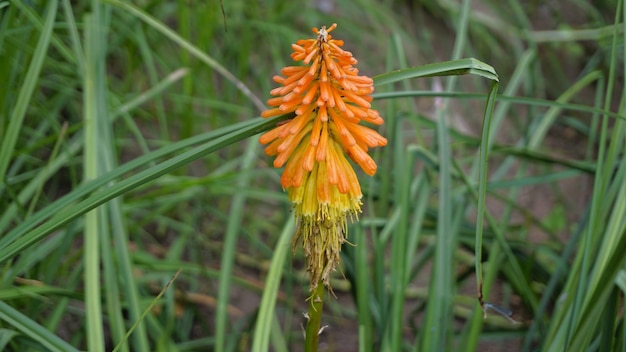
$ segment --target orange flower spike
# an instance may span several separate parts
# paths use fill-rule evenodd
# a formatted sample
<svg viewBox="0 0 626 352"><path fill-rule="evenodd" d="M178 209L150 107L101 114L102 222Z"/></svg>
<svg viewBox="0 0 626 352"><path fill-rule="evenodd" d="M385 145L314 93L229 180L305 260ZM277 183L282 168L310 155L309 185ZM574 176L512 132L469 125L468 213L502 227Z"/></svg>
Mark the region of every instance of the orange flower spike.
<svg viewBox="0 0 626 352"><path fill-rule="evenodd" d="M361 190L357 176L349 160L354 160L368 175L374 175L377 165L367 153L368 147L384 146L388 141L372 129L358 125L361 120L379 125L384 122L377 111L371 109L373 82L371 78L359 75L358 69L354 65L358 62L349 51L342 49L344 42L333 38L330 33L338 27L334 24L329 27L313 28L316 38L300 40L293 44L291 58L303 65L284 67L274 81L280 86L269 92L275 97L268 100L268 105L273 107L261 113L263 117L277 116L286 113L295 113L296 117L262 135L259 142L269 145L265 148L266 155L275 156L274 167L285 167L281 179L281 183L294 207L294 213L298 223L293 245L302 242L310 278L310 289L314 290L321 283L328 287L330 274L339 262L341 245L345 242L348 221L356 220L361 210Z"/></svg>

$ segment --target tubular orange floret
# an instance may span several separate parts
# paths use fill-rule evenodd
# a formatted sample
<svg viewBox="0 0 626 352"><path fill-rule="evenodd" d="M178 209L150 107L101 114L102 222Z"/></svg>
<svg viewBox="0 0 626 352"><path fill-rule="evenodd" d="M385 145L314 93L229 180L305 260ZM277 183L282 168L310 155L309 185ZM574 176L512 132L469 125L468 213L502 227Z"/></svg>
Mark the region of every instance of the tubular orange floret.
<svg viewBox="0 0 626 352"><path fill-rule="evenodd" d="M282 141L277 139L270 143L264 150L265 154L269 156L272 156L277 154L277 151L278 147Z"/></svg>
<svg viewBox="0 0 626 352"><path fill-rule="evenodd" d="M317 196L320 203L328 203L330 196L330 185L327 181L328 177L327 172L326 163L318 163L318 173L317 192Z"/></svg>
<svg viewBox="0 0 626 352"><path fill-rule="evenodd" d="M357 124L361 119L367 118L367 112L365 109L349 104L348 103L347 108L355 115L353 119L347 119L351 121L357 120L356 121Z"/></svg>
<svg viewBox="0 0 626 352"><path fill-rule="evenodd" d="M367 111L368 115L367 119L364 119L364 120L373 124L380 125L385 122L379 114L377 110L369 110Z"/></svg>
<svg viewBox="0 0 626 352"><path fill-rule="evenodd" d="M347 71L348 75L346 75L345 79L350 81L356 84L367 85L365 86L370 86L373 84L373 80L369 77L365 76L358 76L358 71L353 73L352 75L350 71Z"/></svg>
<svg viewBox="0 0 626 352"><path fill-rule="evenodd" d="M346 114L342 115L340 111L337 111L337 109L329 109L328 111L333 120L344 119L342 120L348 121L351 123L358 123L359 119L354 116L354 112L351 116L346 116ZM347 105L346 107L350 106L351 105Z"/></svg>
<svg viewBox="0 0 626 352"><path fill-rule="evenodd" d="M292 178L292 187L297 188L302 187L306 178L311 176L311 173L303 168L304 167L298 167L300 168L296 168Z"/></svg>
<svg viewBox="0 0 626 352"><path fill-rule="evenodd" d="M369 147L384 146L387 144L387 140L381 136L375 131L365 126L357 125L346 124L346 128L349 134Z"/></svg>
<svg viewBox="0 0 626 352"><path fill-rule="evenodd" d="M320 65L320 61L321 61L319 58L314 60L307 72L309 75L314 76L317 74Z"/></svg>
<svg viewBox="0 0 626 352"><path fill-rule="evenodd" d="M306 66L288 66L281 69L281 74L285 76L287 77L285 78L291 78L291 76L296 75L304 74L308 71ZM291 82L292 81L288 82L291 83Z"/></svg>
<svg viewBox="0 0 626 352"><path fill-rule="evenodd" d="M337 161L333 154L331 150L334 150L332 146L329 146L327 156L325 159L325 163L327 166L327 174L328 178L327 179L330 185L336 185L338 182L339 177L338 174L338 170Z"/></svg>
<svg viewBox="0 0 626 352"><path fill-rule="evenodd" d="M341 194L345 194L349 193L350 189L350 185L346 173L353 171L350 167L350 171L346 170L343 165L342 159L346 159L341 151L339 146L335 145L334 147L329 148L329 159L333 159L333 165L335 166L337 179L336 180L336 185L338 189Z"/></svg>
<svg viewBox="0 0 626 352"><path fill-rule="evenodd" d="M330 89L330 84L327 82L321 82L320 85L320 93L319 97L322 101L323 102L327 102L329 101L330 93L331 87Z"/></svg>
<svg viewBox="0 0 626 352"><path fill-rule="evenodd" d="M315 77L314 75L311 75L307 73L307 74L303 76L300 80L298 80L297 84L300 89L304 89L305 88L312 82Z"/></svg>
<svg viewBox="0 0 626 352"><path fill-rule="evenodd" d="M292 48L294 52L304 52L305 50L305 48L297 44L291 44L291 48Z"/></svg>
<svg viewBox="0 0 626 352"><path fill-rule="evenodd" d="M321 133L319 140L316 156L316 161L320 162L324 161L326 158L326 154L329 136L328 129L328 124L327 122L323 122Z"/></svg>
<svg viewBox="0 0 626 352"><path fill-rule="evenodd" d="M283 113L292 111L296 111L301 105L302 101L302 97L295 97L292 99L288 100L284 102L279 106L279 110L283 111ZM282 99L285 100L286 98Z"/></svg>
<svg viewBox="0 0 626 352"><path fill-rule="evenodd" d="M288 76L288 77L283 79L283 82L278 82L276 83L280 83L284 85L288 85L299 80L300 79L305 75L307 74L307 70L301 70L300 72L296 72L292 74L286 76Z"/></svg>
<svg viewBox="0 0 626 352"><path fill-rule="evenodd" d="M285 169L281 178L281 184L283 188L288 189L293 186L293 182L297 181L296 176L298 172L301 167L300 161L304 152L306 148L300 145L294 152L290 161L299 161L297 162L293 162L287 163Z"/></svg>
<svg viewBox="0 0 626 352"><path fill-rule="evenodd" d="M341 92L337 90L334 89L330 91L335 101L336 105L339 110L340 111L344 113L349 117L350 117L354 116L352 112L348 112L347 109L346 105L341 95Z"/></svg>
<svg viewBox="0 0 626 352"><path fill-rule="evenodd" d="M322 132L323 122L321 118L316 118L314 121L313 128L312 128L310 144L313 146L317 146L320 140L321 134ZM321 109L319 113L318 111L318 115L322 114Z"/></svg>
<svg viewBox="0 0 626 352"><path fill-rule="evenodd" d="M297 86L297 82L296 82L277 88L271 90L270 93L270 94L275 96L284 95L288 93L292 90Z"/></svg>
<svg viewBox="0 0 626 352"><path fill-rule="evenodd" d="M359 164L366 174L371 176L375 174L377 166L373 159L361 148L357 145L349 148L350 154L353 160Z"/></svg>
<svg viewBox="0 0 626 352"><path fill-rule="evenodd" d="M326 65L322 65L320 70L319 79L322 82L327 82L328 80L328 73Z"/></svg>
<svg viewBox="0 0 626 352"><path fill-rule="evenodd" d="M315 166L315 157L316 149L318 149L314 146L308 145L302 161L302 168L308 172L312 171L314 166Z"/></svg>
<svg viewBox="0 0 626 352"><path fill-rule="evenodd" d="M357 144L355 138L353 137L351 132L341 120L342 119L335 119L331 125L331 131L341 137L340 141L342 146L346 147L351 146Z"/></svg>
<svg viewBox="0 0 626 352"><path fill-rule="evenodd" d="M297 115L301 115L310 117L314 117L313 112L317 107L315 104L311 104L307 105L302 105L295 111Z"/></svg>
<svg viewBox="0 0 626 352"><path fill-rule="evenodd" d="M281 97L274 97L276 98L272 98L268 99L267 104L271 106L277 106L281 104L283 100L283 98Z"/></svg>
<svg viewBox="0 0 626 352"><path fill-rule="evenodd" d="M260 137L260 141L262 144L266 144L278 138L281 134L283 130L288 129L288 123L277 127L265 133Z"/></svg>
<svg viewBox="0 0 626 352"><path fill-rule="evenodd" d="M279 138L286 138L286 136L290 134L294 135L300 131L305 124L309 122L308 116L300 115L295 117L286 123L285 124L283 130L282 128L279 134L278 133Z"/></svg>
<svg viewBox="0 0 626 352"><path fill-rule="evenodd" d="M327 122L328 120L328 114L326 106L323 105L319 107L318 114L318 118L323 122Z"/></svg>
<svg viewBox="0 0 626 352"><path fill-rule="evenodd" d="M367 99L356 94L350 91L344 90L342 93L346 100L347 100L361 107L368 109L372 106L371 105L367 100Z"/></svg>
<svg viewBox="0 0 626 352"><path fill-rule="evenodd" d="M318 93L318 90L319 82L315 82L311 88L306 94L302 100L303 104L309 104L314 101L315 98Z"/></svg>
<svg viewBox="0 0 626 352"><path fill-rule="evenodd" d="M303 63L307 64L314 58L316 54L318 54L319 49L317 48L315 48L309 52L305 58L304 57Z"/></svg>
<svg viewBox="0 0 626 352"><path fill-rule="evenodd" d="M281 115L284 113L277 108L273 108L275 109L270 109L266 110L261 113L261 116L265 118ZM262 144L264 144L263 142Z"/></svg>

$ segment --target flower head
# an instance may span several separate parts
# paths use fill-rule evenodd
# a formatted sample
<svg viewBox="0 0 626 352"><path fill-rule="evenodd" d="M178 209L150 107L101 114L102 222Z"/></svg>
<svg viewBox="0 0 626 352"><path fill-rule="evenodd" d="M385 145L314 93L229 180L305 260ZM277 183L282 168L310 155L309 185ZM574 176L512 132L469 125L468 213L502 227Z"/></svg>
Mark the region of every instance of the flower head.
<svg viewBox="0 0 626 352"><path fill-rule="evenodd" d="M260 142L268 145L265 150L266 155L275 156L274 166L278 168L285 166L281 179L281 186L288 191L289 200L293 203L298 224L294 245L302 240L311 280L311 291L321 282L328 287L330 273L339 261L339 252L346 235L348 217L355 220L360 212L362 194L357 176L348 159L359 165L367 175L374 175L378 166L367 153L368 147L385 146L388 141L374 130L358 124L362 120L378 126L384 122L376 110L371 109L373 82L371 78L358 75L358 69L352 66L358 63L351 53L342 49L343 41L334 39L329 33L338 26L334 24L329 27L313 28L316 38L297 41L292 47L292 59L305 65L284 67L281 71L282 76L274 76L273 80L281 85L270 92L275 97L268 100L268 105L274 107L262 112L264 118L295 112L295 117L260 136Z"/></svg>

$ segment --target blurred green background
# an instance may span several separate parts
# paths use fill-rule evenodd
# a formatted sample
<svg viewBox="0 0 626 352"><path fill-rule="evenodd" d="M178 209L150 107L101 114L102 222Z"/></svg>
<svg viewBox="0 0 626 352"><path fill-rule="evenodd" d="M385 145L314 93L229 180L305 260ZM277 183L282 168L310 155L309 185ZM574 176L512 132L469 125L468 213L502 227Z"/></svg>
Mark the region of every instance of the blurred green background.
<svg viewBox="0 0 626 352"><path fill-rule="evenodd" d="M484 103L493 83L478 74L443 78L445 65L434 66L435 76L377 85L373 104L387 122L379 130L390 144L372 152L380 171L372 178L359 173L364 194L361 220L350 227L350 245L344 246L341 271L333 276L333 293L325 305L320 351L625 351L624 296L626 289L626 175L624 123L624 8L619 1L350 1L330 0L308 1L140 1L0 0L0 350L11 351L300 351L308 285L301 252L291 253L292 209L279 184L280 175L257 141L257 134L274 126L281 118L264 121L258 117L274 85L271 77L290 64L291 42L313 36L310 28L339 23L332 35L356 56L361 73L374 77L395 70L472 57L494 67L501 83L493 112ZM486 214L483 238L476 235L480 175L486 176ZM488 307L486 320L477 302L476 260L482 261L483 289ZM480 141L489 146L488 168L480 162Z"/></svg>

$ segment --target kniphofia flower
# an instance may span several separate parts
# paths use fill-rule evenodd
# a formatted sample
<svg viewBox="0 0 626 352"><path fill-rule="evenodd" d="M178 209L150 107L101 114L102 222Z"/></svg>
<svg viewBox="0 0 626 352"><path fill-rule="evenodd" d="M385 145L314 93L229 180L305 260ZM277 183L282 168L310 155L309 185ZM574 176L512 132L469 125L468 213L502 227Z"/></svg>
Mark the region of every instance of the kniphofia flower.
<svg viewBox="0 0 626 352"><path fill-rule="evenodd" d="M314 290L320 281L328 287L330 274L339 261L339 253L347 232L347 220L357 219L361 209L362 194L357 176L348 158L360 166L367 175L374 175L378 166L367 153L369 147L386 146L387 140L372 129L359 124L361 120L380 126L384 121L376 110L371 109L371 94L374 90L372 78L358 74L358 69L352 66L358 63L351 53L342 49L343 41L331 38L330 32L338 26L334 24L329 27L313 28L316 38L296 41L290 58L305 65L284 67L281 71L282 76L274 76L273 80L281 85L270 92L273 97L267 101L271 108L262 113L262 117L270 117L294 112L296 116L259 137L261 143L268 144L265 150L266 155L276 156L273 164L277 168L285 166L281 179L281 184L293 205L298 226L293 246L302 241L311 282L310 289Z"/></svg>

